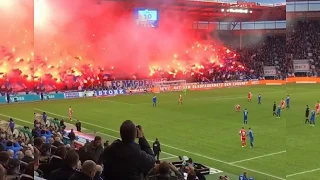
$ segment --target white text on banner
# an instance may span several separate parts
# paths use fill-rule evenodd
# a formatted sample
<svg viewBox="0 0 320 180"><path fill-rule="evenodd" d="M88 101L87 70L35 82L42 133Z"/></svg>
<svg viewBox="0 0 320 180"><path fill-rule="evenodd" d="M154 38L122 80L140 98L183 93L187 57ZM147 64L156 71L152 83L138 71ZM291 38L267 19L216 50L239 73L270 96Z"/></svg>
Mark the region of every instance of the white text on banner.
<svg viewBox="0 0 320 180"><path fill-rule="evenodd" d="M264 76L276 76L277 74L276 67L274 66L265 66L263 67L264 69Z"/></svg>
<svg viewBox="0 0 320 180"><path fill-rule="evenodd" d="M309 60L293 60L293 65L295 73L296 72L310 72L310 67Z"/></svg>

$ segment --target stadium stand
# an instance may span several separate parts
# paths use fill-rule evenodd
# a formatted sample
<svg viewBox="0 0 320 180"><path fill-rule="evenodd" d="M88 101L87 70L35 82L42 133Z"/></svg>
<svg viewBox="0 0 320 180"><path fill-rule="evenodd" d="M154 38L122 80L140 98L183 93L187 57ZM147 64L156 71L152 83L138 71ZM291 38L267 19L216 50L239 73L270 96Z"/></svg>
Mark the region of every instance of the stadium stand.
<svg viewBox="0 0 320 180"><path fill-rule="evenodd" d="M305 20L301 21L296 21L293 25L288 27L287 32L287 58L288 64L293 65L292 59L308 59L312 70L310 74L300 73L297 75L304 76L308 75L310 76L319 75L320 65L320 49L319 51L320 45L319 41L320 39L320 22L315 20ZM290 65L289 71L292 75L294 69Z"/></svg>
<svg viewBox="0 0 320 180"><path fill-rule="evenodd" d="M6 175L7 179L17 180L19 179L23 180L24 179L33 179L34 159L37 157L35 151L36 147L32 146L32 141L31 130L27 127L21 127L17 126L12 118L8 121L1 117L0 126L0 153L1 175Z"/></svg>
<svg viewBox="0 0 320 180"><path fill-rule="evenodd" d="M185 179L192 180L205 180L206 178L195 167L182 165L178 167L165 161L156 162L154 155L143 133L142 129L138 130L139 143L135 143L137 130L135 123L126 120L120 127L121 140L116 140L110 145L104 145L101 137L96 135L91 139L80 139L73 131L76 127L54 117L48 117L44 114L34 113L34 124L33 128L16 126L13 119L4 118L0 123L0 174L6 174L11 179L20 179L77 180L87 179L94 180L110 179L123 180L140 180L144 178L151 180L169 179L164 177L179 180ZM251 34L244 35L240 41L238 35L228 31L219 31L218 39L235 53L231 62L215 67L204 65L211 63L208 58L203 66L193 64L186 70L190 71L190 77L180 71L174 76L170 73L157 70L148 78L164 78L169 80L184 79L196 82L222 82L234 80L253 79L264 79L264 66L275 66L278 70L277 76L272 78L283 79L293 73L292 59L309 59L315 67L313 73L320 70L320 23L316 21L300 21L291 28L288 36L272 33L255 35ZM113 79L90 72L95 79L85 78L83 82L93 82L84 89L114 89L118 87L104 86L103 81ZM42 96L44 91L57 91L53 84L51 90L40 83L34 86L30 81L31 76L25 75L24 80L29 83L21 85L19 91L28 92L33 89ZM49 79L62 86L62 90L79 90L79 78L74 76L69 80L51 79L52 75L48 75ZM14 88L2 80L0 86L0 91L3 97ZM9 57L15 59L19 57L9 47L1 47L4 57ZM60 69L44 61L39 64L48 69L57 69L56 74L60 74ZM224 57L229 55L229 49L218 54ZM18 59L13 66L25 63L24 59ZM220 176L221 180L228 180L227 176ZM205 37L209 36L210 32L201 34ZM73 68L65 70L71 72L75 75ZM91 66L84 64L87 71ZM5 79L4 72L0 78ZM80 63L81 58L75 57ZM198 71L191 71L198 67ZM170 171L175 173L169 176ZM241 177L247 176L245 172ZM67 84L73 84L67 88ZM19 76L24 73L17 73Z"/></svg>

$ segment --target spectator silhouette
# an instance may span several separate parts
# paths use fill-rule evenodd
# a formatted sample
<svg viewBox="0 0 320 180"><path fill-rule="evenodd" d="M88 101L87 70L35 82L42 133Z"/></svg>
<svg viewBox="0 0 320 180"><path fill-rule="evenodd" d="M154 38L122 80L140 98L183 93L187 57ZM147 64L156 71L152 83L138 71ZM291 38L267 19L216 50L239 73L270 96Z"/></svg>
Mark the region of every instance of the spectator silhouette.
<svg viewBox="0 0 320 180"><path fill-rule="evenodd" d="M61 164L62 167L52 172L48 180L68 180L75 171L76 166L77 167L79 160L79 156L76 151L72 150L71 150L66 154L66 158L65 156L62 166Z"/></svg>
<svg viewBox="0 0 320 180"><path fill-rule="evenodd" d="M7 168L8 162L10 158L8 153L6 151L2 151L1 153L0 151L0 163L6 170Z"/></svg>
<svg viewBox="0 0 320 180"><path fill-rule="evenodd" d="M179 172L179 170L173 165L168 163L168 162L162 161L158 166L158 164L153 167L148 174L147 180L184 180L184 178L183 174ZM174 174L173 176L171 172L174 172Z"/></svg>
<svg viewBox="0 0 320 180"><path fill-rule="evenodd" d="M6 178L6 170L0 163L0 180L5 180Z"/></svg>
<svg viewBox="0 0 320 180"><path fill-rule="evenodd" d="M81 172L77 171L68 179L71 180L93 180L94 176L95 178L96 170L96 163L94 161L88 160L84 162L81 168Z"/></svg>
<svg viewBox="0 0 320 180"><path fill-rule="evenodd" d="M25 156L21 159L22 161L28 163L33 161L35 159L32 158L33 154L32 156L32 151L30 150L26 150L25 152Z"/></svg>
<svg viewBox="0 0 320 180"><path fill-rule="evenodd" d="M136 128L135 124L130 120L125 120L122 124L120 128L120 132L121 140L117 140L112 143L105 151L103 156L104 166L104 176L106 179L129 180L142 180L144 174L147 174L150 169L154 166L155 162L155 158L152 150L146 139L143 134L142 128ZM135 143L135 138L139 138L139 144Z"/></svg>
<svg viewBox="0 0 320 180"><path fill-rule="evenodd" d="M83 162L87 160L92 160L96 162L97 163L101 162L100 158L104 150L102 144L102 138L100 136L96 136L94 140L94 141L91 142L86 144L82 147L79 149L79 153L81 158L81 162Z"/></svg>

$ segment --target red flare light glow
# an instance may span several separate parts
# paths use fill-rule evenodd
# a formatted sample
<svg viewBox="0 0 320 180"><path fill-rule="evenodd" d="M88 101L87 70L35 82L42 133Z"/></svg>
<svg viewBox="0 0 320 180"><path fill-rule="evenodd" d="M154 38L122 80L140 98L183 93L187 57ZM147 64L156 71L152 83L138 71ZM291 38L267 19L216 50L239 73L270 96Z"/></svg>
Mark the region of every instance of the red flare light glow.
<svg viewBox="0 0 320 180"><path fill-rule="evenodd" d="M55 83L66 82L66 76L79 76L78 83L82 84L91 81L99 80L98 74L111 74L115 77L154 77L165 73L175 76L180 73L187 74L203 73L204 69L216 67L224 67L225 59L237 57L232 51L224 47L221 43L212 41L211 45L207 44L195 43L196 39L193 32L188 29L193 20L182 13L169 15L161 14L160 27L156 29L142 28L135 25L133 17L133 10L123 11L123 6L113 2L104 2L98 5L95 1L79 0L11 0L9 1L0 1L0 56L0 83L4 81L24 81Z"/></svg>

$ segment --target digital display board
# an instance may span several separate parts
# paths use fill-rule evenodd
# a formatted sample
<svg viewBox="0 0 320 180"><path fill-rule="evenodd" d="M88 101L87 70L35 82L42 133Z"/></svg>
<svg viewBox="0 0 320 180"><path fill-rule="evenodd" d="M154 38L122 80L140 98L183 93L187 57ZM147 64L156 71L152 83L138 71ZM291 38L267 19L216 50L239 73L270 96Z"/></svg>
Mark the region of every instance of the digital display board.
<svg viewBox="0 0 320 180"><path fill-rule="evenodd" d="M137 25L137 26L144 27L157 28L158 26L159 17L159 13L157 9L150 9L138 8L134 10L134 15L135 21Z"/></svg>

